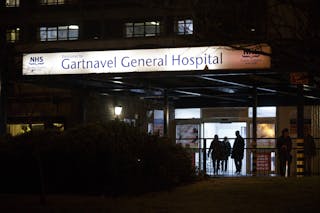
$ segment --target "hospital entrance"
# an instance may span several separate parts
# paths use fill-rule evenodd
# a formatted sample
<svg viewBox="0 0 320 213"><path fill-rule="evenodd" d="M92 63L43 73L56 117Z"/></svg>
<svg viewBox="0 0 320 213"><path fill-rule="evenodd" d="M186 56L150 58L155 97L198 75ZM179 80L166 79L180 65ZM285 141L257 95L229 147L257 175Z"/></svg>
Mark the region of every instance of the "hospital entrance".
<svg viewBox="0 0 320 213"><path fill-rule="evenodd" d="M241 136L245 139L247 137L246 132L247 126L246 128L247 124L246 122L239 122L221 123L217 123L211 122L213 123L204 123L202 124L203 136L202 138L206 139L206 153L208 153L209 148L212 140L213 140L214 135L218 135L219 139L219 141L223 141L225 136L226 137L227 137L232 149L236 137L235 134L236 131L239 131ZM227 163L227 169L226 171L222 171L222 165L220 165L220 169L217 174L226 175L232 175L234 174L236 169L235 168L234 160L229 155ZM211 156L207 159L207 174L209 175L213 175L213 163L212 161ZM242 167L241 174L246 174L246 161L245 156L242 162ZM246 140L245 140L245 144L246 144ZM203 148L203 143L202 146ZM220 164L222 163L221 161Z"/></svg>

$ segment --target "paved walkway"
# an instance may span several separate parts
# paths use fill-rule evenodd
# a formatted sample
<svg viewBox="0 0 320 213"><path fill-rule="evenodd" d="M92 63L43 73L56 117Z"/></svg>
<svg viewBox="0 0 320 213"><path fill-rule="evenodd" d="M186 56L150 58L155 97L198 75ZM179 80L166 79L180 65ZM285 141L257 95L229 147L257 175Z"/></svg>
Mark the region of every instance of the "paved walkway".
<svg viewBox="0 0 320 213"><path fill-rule="evenodd" d="M0 194L0 212L3 213L34 213L43 212L62 213L66 212L71 213L75 212L79 213L110 212L162 212L219 212L223 213L230 212L248 212L267 213L279 212L283 213L290 212L316 212L319 207L320 199L320 177L308 177L300 178L292 177L288 178L274 177L236 177L234 178L210 178L190 185L179 187L170 191L151 193L142 196L132 197L120 197L114 198L110 197L96 196L62 195L46 195L46 205L41 205L39 195L30 195Z"/></svg>

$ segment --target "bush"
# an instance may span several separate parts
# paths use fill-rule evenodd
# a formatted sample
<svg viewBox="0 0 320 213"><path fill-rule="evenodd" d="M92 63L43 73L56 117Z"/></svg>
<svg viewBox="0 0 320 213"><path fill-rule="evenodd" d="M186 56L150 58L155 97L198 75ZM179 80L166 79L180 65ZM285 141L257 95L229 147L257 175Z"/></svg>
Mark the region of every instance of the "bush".
<svg viewBox="0 0 320 213"><path fill-rule="evenodd" d="M141 133L135 128L118 121L113 121L106 123L89 124L62 132L50 131L33 132L15 137L7 142L3 142L0 150L2 159L6 159L5 176L0 178L2 183L7 183L4 191L16 191L35 192L41 189L40 179L44 181L45 191L53 193L88 193L112 195L140 193L165 189L194 180L194 171L189 154L180 146L170 143L168 139L156 137Z"/></svg>

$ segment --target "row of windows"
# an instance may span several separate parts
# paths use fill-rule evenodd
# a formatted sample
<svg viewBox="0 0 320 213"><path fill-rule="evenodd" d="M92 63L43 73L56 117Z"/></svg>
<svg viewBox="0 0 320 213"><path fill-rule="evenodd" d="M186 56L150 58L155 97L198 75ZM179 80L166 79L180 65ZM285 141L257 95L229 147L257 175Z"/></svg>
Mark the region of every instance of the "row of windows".
<svg viewBox="0 0 320 213"><path fill-rule="evenodd" d="M130 23L126 23L125 26L125 33L126 37L140 37L159 36L160 34L160 22L156 21L157 22L148 22Z"/></svg>
<svg viewBox="0 0 320 213"><path fill-rule="evenodd" d="M20 5L20 0L6 0L6 7L19 7Z"/></svg>
<svg viewBox="0 0 320 213"><path fill-rule="evenodd" d="M77 25L70 25L68 26L47 27L40 27L39 31L40 41L48 41L67 40L77 40L79 36L79 26Z"/></svg>
<svg viewBox="0 0 320 213"><path fill-rule="evenodd" d="M65 4L65 0L39 0L40 5L60 5ZM19 7L20 5L20 0L6 0L6 7Z"/></svg>
<svg viewBox="0 0 320 213"><path fill-rule="evenodd" d="M199 108L183 108L181 109L175 109L175 119L188 119L201 118L201 109ZM257 107L257 117L262 118L275 118L277 113L276 112L276 108L275 106L271 106L269 107ZM254 108L250 107L248 109L248 117L251 118L252 118L253 113L253 109Z"/></svg>
<svg viewBox="0 0 320 213"><path fill-rule="evenodd" d="M79 40L79 25L67 25L65 26L54 26L46 27L44 26L39 28L38 37L39 41L50 41L73 40ZM150 22L135 22L125 23L125 37L129 38L136 37L141 37L160 36L160 21L152 21ZM193 35L193 22L190 18L185 20L178 20L175 25L175 29L174 30L177 35ZM20 28L15 28L6 30L6 38L7 42L11 42L12 43L16 42L20 40Z"/></svg>

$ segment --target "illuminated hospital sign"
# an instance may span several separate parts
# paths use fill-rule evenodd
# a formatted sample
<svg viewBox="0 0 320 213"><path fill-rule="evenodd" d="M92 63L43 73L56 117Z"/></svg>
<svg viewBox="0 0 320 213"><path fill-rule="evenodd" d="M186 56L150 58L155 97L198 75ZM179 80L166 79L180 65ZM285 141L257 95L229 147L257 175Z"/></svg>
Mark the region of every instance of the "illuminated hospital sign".
<svg viewBox="0 0 320 213"><path fill-rule="evenodd" d="M244 49L240 48L235 49L225 46L194 47L184 48L143 49L129 50L103 51L77 52L40 53L23 54L23 75L47 75L70 74L110 73L143 72L168 71L188 71L207 70L230 69L236 70L239 69L267 69L271 67L270 56L271 50L269 46L265 44L251 46Z"/></svg>

